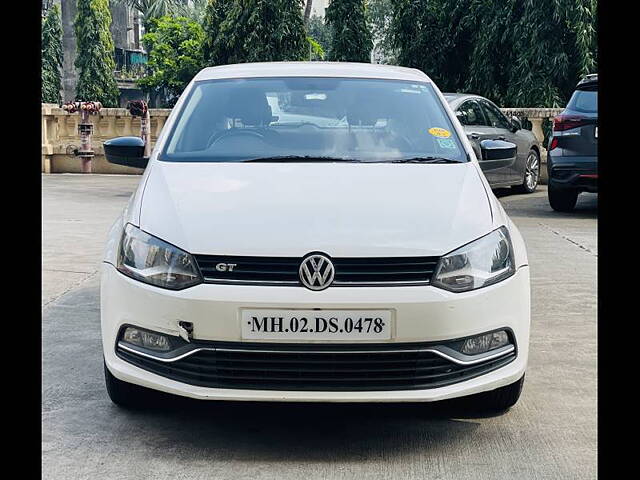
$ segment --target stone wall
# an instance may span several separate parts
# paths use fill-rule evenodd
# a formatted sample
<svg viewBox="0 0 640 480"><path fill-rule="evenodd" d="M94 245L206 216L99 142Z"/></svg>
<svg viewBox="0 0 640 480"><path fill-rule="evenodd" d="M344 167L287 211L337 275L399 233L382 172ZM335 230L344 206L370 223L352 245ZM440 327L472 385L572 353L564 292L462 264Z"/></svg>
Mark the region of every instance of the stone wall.
<svg viewBox="0 0 640 480"><path fill-rule="evenodd" d="M72 151L79 146L78 125L80 118L79 114L68 114L55 104L42 104L42 173L80 173L80 158L73 155ZM91 120L94 125L94 133L92 137L93 148L96 155L92 161L92 173L140 174L142 170L108 163L105 158L102 143L108 139L120 136L140 136L140 118L132 117L125 108L106 108L101 110L99 115L91 116ZM509 117L514 116L531 121L532 131L542 143L544 136L542 126L544 119L551 118L561 112L563 109L535 108L503 108L502 112ZM150 109L152 148L171 110L167 109ZM543 144L542 161L546 163L546 150ZM543 181L546 174L546 168L542 167Z"/></svg>
<svg viewBox="0 0 640 480"><path fill-rule="evenodd" d="M80 120L80 114L68 114L58 106L54 104L42 104L42 173L80 173L81 159L72 154L73 150L79 146L78 124ZM95 156L92 160L92 173L140 174L143 170L108 163L104 157L103 142L108 139L121 136L140 136L140 118L132 117L125 108L103 108L99 114L90 116L90 120L94 125L94 132L92 136L92 143ZM151 125L151 141L153 146L171 110L167 109L150 109Z"/></svg>

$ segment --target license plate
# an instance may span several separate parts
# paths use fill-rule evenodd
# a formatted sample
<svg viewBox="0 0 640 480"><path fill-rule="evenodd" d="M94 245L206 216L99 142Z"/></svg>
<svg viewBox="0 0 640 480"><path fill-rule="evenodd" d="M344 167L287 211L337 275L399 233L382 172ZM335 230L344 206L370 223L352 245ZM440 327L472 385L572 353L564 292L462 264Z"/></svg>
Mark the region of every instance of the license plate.
<svg viewBox="0 0 640 480"><path fill-rule="evenodd" d="M384 340L391 340L392 322L392 312L388 310L271 310L261 309L257 310L243 309L241 313L241 327L242 339L251 340L304 340L335 341Z"/></svg>

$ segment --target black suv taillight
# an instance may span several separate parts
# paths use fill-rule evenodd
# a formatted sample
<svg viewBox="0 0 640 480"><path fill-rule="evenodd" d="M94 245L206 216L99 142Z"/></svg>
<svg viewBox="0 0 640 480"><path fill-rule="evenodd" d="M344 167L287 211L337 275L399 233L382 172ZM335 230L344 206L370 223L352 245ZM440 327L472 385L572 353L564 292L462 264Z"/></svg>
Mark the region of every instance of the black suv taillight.
<svg viewBox="0 0 640 480"><path fill-rule="evenodd" d="M559 115L553 118L553 131L562 131L567 130L588 124L590 120L586 117L575 115Z"/></svg>

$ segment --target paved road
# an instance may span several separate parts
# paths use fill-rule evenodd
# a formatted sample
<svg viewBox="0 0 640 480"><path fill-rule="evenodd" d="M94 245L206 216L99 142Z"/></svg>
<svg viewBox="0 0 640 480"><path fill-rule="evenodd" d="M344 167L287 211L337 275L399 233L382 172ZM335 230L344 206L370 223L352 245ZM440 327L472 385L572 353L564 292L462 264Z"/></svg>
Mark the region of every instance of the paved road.
<svg viewBox="0 0 640 480"><path fill-rule="evenodd" d="M526 239L531 267L533 307L530 362L522 398L512 410L501 416L485 417L461 408L455 401L436 404L366 405L340 405L217 403L177 400L140 413L123 412L111 404L104 390L99 327L99 280L97 274L103 240L111 224L137 184L139 177L111 176L43 175L43 424L43 479L199 479L222 478L255 479L378 479L401 478L430 479L591 479L596 477L596 330L597 196L581 195L576 213L561 215L550 210L544 189L532 195L497 194Z"/></svg>

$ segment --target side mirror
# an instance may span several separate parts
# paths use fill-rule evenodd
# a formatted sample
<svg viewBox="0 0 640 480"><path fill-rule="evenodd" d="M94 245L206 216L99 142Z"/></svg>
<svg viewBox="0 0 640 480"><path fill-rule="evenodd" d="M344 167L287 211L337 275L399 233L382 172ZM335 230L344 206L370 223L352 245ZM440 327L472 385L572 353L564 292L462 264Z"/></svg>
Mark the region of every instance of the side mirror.
<svg viewBox="0 0 640 480"><path fill-rule="evenodd" d="M509 167L515 163L516 157L517 146L513 143L501 140L491 140L487 139L480 142L481 154L482 158L480 161L480 165L483 171L492 170Z"/></svg>
<svg viewBox="0 0 640 480"><path fill-rule="evenodd" d="M118 137L105 141L103 145L106 158L108 162L115 164L138 168L146 168L149 158L144 156L145 145L143 140L139 137L128 136L130 137Z"/></svg>
<svg viewBox="0 0 640 480"><path fill-rule="evenodd" d="M511 118L511 122L513 126L513 131L514 133L517 131L522 129L522 125L520 121L517 117L513 116Z"/></svg>

